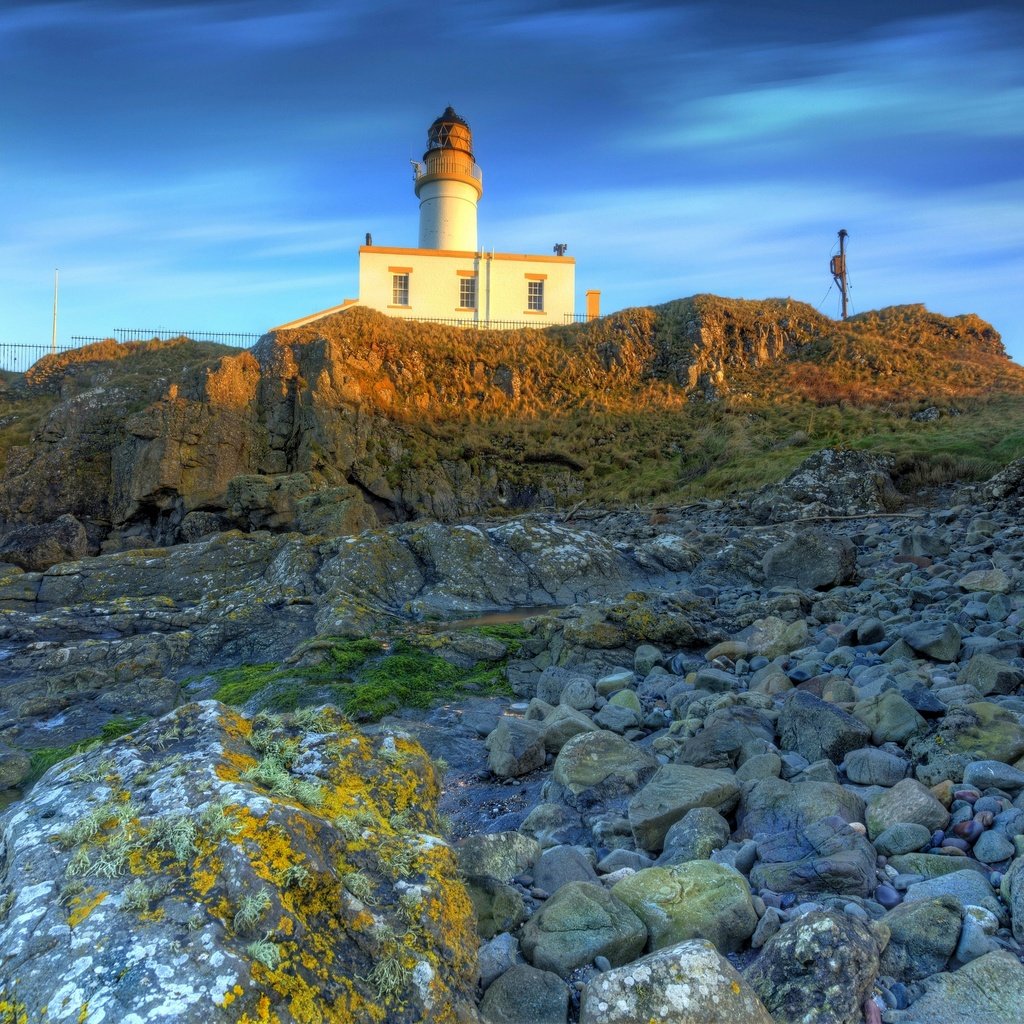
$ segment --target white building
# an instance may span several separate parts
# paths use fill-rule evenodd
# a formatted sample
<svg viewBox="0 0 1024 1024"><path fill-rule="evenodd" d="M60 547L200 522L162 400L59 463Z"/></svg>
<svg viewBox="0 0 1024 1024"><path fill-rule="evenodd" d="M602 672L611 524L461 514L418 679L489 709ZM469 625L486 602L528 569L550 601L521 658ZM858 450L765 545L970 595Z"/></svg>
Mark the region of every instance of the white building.
<svg viewBox="0 0 1024 1024"><path fill-rule="evenodd" d="M472 154L472 134L467 123L450 106L428 129L427 150L421 162L415 162L414 190L420 204L419 245L415 248L377 246L369 243L359 248L359 298L281 326L296 327L356 304L398 317L498 327L513 323L541 327L571 322L575 317L575 260L558 245L556 255L533 255L481 251L478 245L477 205L483 193L483 175ZM599 291L588 291L586 316L589 320L599 315Z"/></svg>

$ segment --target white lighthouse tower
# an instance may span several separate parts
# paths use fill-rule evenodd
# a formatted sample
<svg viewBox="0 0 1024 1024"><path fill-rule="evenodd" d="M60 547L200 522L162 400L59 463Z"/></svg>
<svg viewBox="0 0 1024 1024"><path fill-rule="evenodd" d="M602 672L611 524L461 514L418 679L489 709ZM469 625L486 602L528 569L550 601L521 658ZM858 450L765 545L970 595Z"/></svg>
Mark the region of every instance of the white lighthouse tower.
<svg viewBox="0 0 1024 1024"><path fill-rule="evenodd" d="M483 193L482 172L474 160L471 131L467 123L449 106L428 128L427 148L422 164L416 163L415 192L420 201L419 248L429 249L477 252L477 204Z"/></svg>

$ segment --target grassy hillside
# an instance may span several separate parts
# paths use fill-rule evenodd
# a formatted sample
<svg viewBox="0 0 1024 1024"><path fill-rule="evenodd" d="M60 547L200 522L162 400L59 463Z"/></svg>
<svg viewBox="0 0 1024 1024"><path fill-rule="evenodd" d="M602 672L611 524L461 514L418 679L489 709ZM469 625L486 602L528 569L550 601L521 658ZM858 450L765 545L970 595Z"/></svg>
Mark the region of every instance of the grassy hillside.
<svg viewBox="0 0 1024 1024"><path fill-rule="evenodd" d="M90 438L97 496L116 485L99 478L114 464L147 487L146 467L161 465L156 498L166 508L185 485L203 496L202 508L218 508L215 490L205 478L204 444L235 459L231 474L305 474L312 490L348 481L377 496L390 488L408 515L430 508L432 488L455 488L450 508L513 507L548 492L563 502L674 502L739 493L782 477L814 450L839 445L894 454L906 486L985 477L1024 453L1024 369L1007 359L996 330L973 315L945 318L917 306L892 307L837 322L792 299L745 301L701 295L656 307L624 310L595 322L540 330L482 331L397 320L359 307L300 328L264 337L252 353L190 342L103 343L47 358L0 390L0 462L12 510L33 506L35 480L61 481L81 459L82 437ZM74 508L71 497L51 486L46 509Z"/></svg>

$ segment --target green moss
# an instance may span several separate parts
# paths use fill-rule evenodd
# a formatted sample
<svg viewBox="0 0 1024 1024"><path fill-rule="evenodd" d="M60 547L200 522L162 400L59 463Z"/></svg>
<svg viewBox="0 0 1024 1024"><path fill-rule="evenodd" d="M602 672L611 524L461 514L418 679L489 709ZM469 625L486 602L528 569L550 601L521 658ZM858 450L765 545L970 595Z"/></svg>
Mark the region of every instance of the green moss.
<svg viewBox="0 0 1024 1024"><path fill-rule="evenodd" d="M245 703L281 674L273 663L264 663L220 670L212 674L220 682L214 694L215 699L229 705L239 706Z"/></svg>
<svg viewBox="0 0 1024 1024"><path fill-rule="evenodd" d="M220 670L214 674L220 683L214 697L226 703L240 706L271 684L275 684L266 707L279 712L295 712L312 699L318 704L334 704L348 715L363 720L375 720L402 707L427 707L440 699L450 699L465 693L510 695L502 662L480 662L467 671L405 640L398 640L388 652L380 640L371 638L347 639L319 638L316 646L326 654L316 665L280 668L268 663ZM525 632L519 624L477 627L476 632L502 640L511 655L518 651Z"/></svg>
<svg viewBox="0 0 1024 1024"><path fill-rule="evenodd" d="M354 671L363 665L370 657L380 654L382 649L381 641L370 638L363 638L351 640L339 640L338 644L331 648L329 661L331 667L340 672L346 673Z"/></svg>
<svg viewBox="0 0 1024 1024"><path fill-rule="evenodd" d="M342 706L346 714L359 719L376 719L402 707L428 707L438 700L453 698L463 693L505 694L509 692L502 664L478 662L471 670L461 669L440 657L426 653L401 640L391 653L370 664L359 674Z"/></svg>
<svg viewBox="0 0 1024 1024"><path fill-rule="evenodd" d="M522 642L528 634L521 623L503 623L497 624L471 627L470 632L495 639L505 644L509 655L517 654L521 648Z"/></svg>

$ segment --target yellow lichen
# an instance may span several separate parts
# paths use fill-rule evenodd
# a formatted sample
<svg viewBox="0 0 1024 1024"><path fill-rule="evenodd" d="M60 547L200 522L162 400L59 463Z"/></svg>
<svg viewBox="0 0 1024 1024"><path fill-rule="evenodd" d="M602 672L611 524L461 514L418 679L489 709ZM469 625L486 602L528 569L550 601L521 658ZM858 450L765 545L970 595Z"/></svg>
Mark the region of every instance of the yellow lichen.
<svg viewBox="0 0 1024 1024"><path fill-rule="evenodd" d="M0 1024L28 1024L27 1010L24 1004L8 998L5 991L0 991Z"/></svg>
<svg viewBox="0 0 1024 1024"><path fill-rule="evenodd" d="M244 990L242 986L236 983L233 987L227 990L224 995L216 1004L220 1008L226 1008L232 1004L236 998L244 994Z"/></svg>
<svg viewBox="0 0 1024 1024"><path fill-rule="evenodd" d="M87 898L84 894L74 898L71 902L67 920L69 925L72 929L85 920L109 895L109 891L100 891Z"/></svg>

